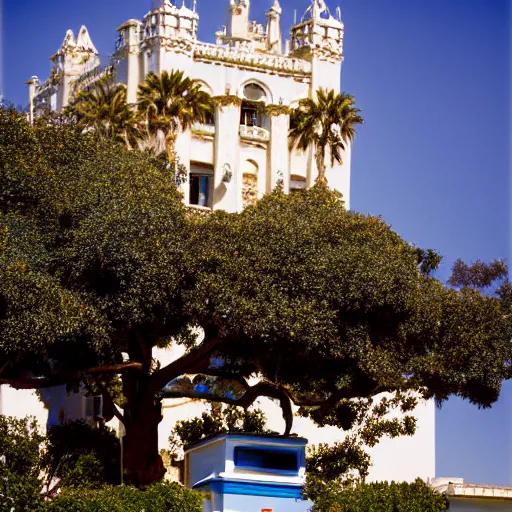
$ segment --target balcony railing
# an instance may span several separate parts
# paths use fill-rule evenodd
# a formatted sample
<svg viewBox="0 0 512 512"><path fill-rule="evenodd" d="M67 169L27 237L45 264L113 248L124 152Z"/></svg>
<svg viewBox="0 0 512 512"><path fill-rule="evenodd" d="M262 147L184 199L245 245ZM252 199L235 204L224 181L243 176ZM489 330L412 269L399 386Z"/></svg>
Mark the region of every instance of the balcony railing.
<svg viewBox="0 0 512 512"><path fill-rule="evenodd" d="M209 124L198 123L194 123L192 126L192 132L193 134L202 135L207 135L214 136L216 131L216 129L215 125Z"/></svg>
<svg viewBox="0 0 512 512"><path fill-rule="evenodd" d="M264 142L268 142L270 139L270 135L269 131L263 128L255 126L240 125L240 137L243 139Z"/></svg>

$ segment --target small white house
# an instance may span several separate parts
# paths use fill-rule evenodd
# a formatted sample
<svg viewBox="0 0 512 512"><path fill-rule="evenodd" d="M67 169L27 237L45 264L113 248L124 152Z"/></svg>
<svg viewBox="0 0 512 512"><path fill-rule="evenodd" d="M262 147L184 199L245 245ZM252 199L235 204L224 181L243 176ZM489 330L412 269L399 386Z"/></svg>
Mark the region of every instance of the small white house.
<svg viewBox="0 0 512 512"><path fill-rule="evenodd" d="M447 496L450 504L450 512L508 512L512 511L512 487L505 487L464 483L463 478L437 478L431 484L433 488Z"/></svg>
<svg viewBox="0 0 512 512"><path fill-rule="evenodd" d="M263 510L275 512L306 512L312 507L312 503L302 499L302 491L305 481L305 451L307 439L295 437L290 438L236 434L225 434L190 447L185 451L185 485L189 488L205 492L207 497L204 506L204 512L259 512Z"/></svg>

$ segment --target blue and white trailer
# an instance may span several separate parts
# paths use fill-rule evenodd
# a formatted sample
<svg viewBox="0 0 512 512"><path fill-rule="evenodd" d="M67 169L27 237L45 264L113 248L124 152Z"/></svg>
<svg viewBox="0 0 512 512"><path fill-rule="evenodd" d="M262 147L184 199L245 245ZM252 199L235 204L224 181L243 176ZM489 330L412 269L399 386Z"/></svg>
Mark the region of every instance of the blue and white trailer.
<svg viewBox="0 0 512 512"><path fill-rule="evenodd" d="M302 498L302 492L305 481L305 449L308 441L304 438L234 434L225 434L189 447L185 450L185 485L189 488L198 490L205 493L204 512L306 512L311 509L312 503Z"/></svg>

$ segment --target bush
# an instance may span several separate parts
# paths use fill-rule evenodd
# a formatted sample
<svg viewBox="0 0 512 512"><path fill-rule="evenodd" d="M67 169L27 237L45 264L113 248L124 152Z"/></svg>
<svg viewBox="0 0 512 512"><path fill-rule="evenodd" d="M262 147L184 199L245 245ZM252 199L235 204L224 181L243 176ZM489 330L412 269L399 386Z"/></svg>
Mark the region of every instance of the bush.
<svg viewBox="0 0 512 512"><path fill-rule="evenodd" d="M444 512L450 508L446 497L436 492L420 479L411 484L406 483L384 482L380 483L360 484L354 487L344 487L337 485L326 485L322 492L317 492L313 512L440 512Z"/></svg>
<svg viewBox="0 0 512 512"><path fill-rule="evenodd" d="M37 422L33 419L18 419L10 417L0 416L0 454L1 458L0 465L0 511L15 512L38 512L43 510L44 503L40 495L42 484L39 477L40 471L40 451L44 438L39 434Z"/></svg>
<svg viewBox="0 0 512 512"><path fill-rule="evenodd" d="M145 490L140 490L130 487L121 486L115 487L104 487L98 490L82 489L66 489L52 502L48 504L47 512L176 512L202 512L202 494L191 491L176 483L161 483L150 486Z"/></svg>
<svg viewBox="0 0 512 512"><path fill-rule="evenodd" d="M113 430L107 428L97 429L82 420L52 426L47 433L47 450L43 457L43 463L50 479L54 477L63 478L63 486L77 486L116 485L120 483L120 443Z"/></svg>

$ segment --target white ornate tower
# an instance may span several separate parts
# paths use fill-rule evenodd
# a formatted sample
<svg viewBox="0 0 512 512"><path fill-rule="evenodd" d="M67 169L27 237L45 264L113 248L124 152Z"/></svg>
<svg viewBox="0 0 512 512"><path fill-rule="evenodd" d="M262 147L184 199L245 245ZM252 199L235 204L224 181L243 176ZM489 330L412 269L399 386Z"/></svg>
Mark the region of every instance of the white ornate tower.
<svg viewBox="0 0 512 512"><path fill-rule="evenodd" d="M68 105L74 81L82 75L99 66L99 54L92 41L86 26L81 26L76 40L73 31L68 30L60 49L50 58L54 64L54 79L59 82L59 87L57 97L57 110L61 110Z"/></svg>
<svg viewBox="0 0 512 512"><path fill-rule="evenodd" d="M234 40L244 41L249 39L249 22L250 0L230 0L230 7L228 10L227 37Z"/></svg>
<svg viewBox="0 0 512 512"><path fill-rule="evenodd" d="M272 53L278 54L282 54L282 34L280 20L281 22L282 9L278 0L274 0L272 7L266 12L267 20L267 50Z"/></svg>
<svg viewBox="0 0 512 512"><path fill-rule="evenodd" d="M324 0L312 0L312 4L306 11L300 23L291 28L291 54L299 58L311 61L312 67L311 92L315 91L320 87L340 91L340 82L341 66L343 59L343 46L344 26L341 19L337 19L332 16Z"/></svg>

